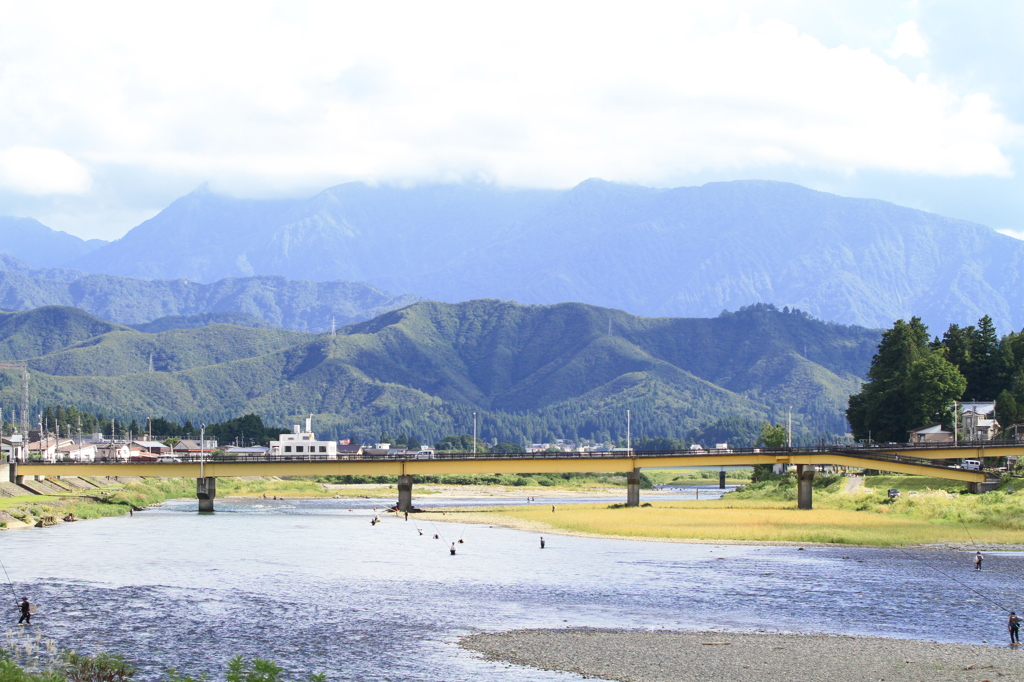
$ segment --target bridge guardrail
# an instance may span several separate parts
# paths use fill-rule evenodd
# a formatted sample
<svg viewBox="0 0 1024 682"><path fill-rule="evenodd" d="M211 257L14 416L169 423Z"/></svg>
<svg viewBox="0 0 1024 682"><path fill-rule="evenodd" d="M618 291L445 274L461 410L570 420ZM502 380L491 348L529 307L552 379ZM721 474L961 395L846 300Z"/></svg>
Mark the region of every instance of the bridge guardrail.
<svg viewBox="0 0 1024 682"><path fill-rule="evenodd" d="M599 459L633 459L640 460L666 457L683 458L699 458L717 455L732 455L757 454L781 456L805 454L840 454L880 462L898 462L936 468L949 468L933 460L900 453L923 449L955 449L952 444L904 444L897 446L880 446L862 447L843 445L714 449L690 450L577 452L493 453L435 453L432 457L424 458L413 455L340 455L330 459L326 454L286 455L272 457L264 455L222 455L176 454L173 461L97 459L94 463L110 464L115 463L158 466L179 463L246 463L363 461L370 462L396 462L504 460ZM1023 445L1018 441L986 441L985 447L997 448ZM50 462L29 459L26 463L64 464L71 465L84 463L78 460L62 460Z"/></svg>

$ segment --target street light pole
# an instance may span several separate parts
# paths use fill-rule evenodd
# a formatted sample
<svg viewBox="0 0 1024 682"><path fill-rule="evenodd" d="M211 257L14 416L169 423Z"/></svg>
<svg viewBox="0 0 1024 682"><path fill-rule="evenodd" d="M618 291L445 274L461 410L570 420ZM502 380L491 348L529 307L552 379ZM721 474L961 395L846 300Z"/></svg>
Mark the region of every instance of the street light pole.
<svg viewBox="0 0 1024 682"><path fill-rule="evenodd" d="M627 454L631 454L631 411L627 408Z"/></svg>
<svg viewBox="0 0 1024 682"><path fill-rule="evenodd" d="M200 451L200 478L205 478L204 473L204 458L205 436L205 424L201 424Z"/></svg>
<svg viewBox="0 0 1024 682"><path fill-rule="evenodd" d="M477 454L477 413L473 411L473 454Z"/></svg>

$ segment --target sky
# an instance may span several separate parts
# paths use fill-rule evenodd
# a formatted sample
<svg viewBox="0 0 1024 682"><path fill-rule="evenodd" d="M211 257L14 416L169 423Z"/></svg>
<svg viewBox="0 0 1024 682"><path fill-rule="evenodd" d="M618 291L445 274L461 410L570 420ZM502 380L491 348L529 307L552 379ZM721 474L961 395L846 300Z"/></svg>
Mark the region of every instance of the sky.
<svg viewBox="0 0 1024 682"><path fill-rule="evenodd" d="M205 182L215 191L245 197L307 196L341 182L397 183L486 182L509 187L568 188L590 177L660 187L742 179L783 180L847 196L872 197L980 223L1024 239L1024 2L759 2L751 0L705 2L296 2L4 2L0 4L0 215L29 216L83 238L114 239Z"/></svg>

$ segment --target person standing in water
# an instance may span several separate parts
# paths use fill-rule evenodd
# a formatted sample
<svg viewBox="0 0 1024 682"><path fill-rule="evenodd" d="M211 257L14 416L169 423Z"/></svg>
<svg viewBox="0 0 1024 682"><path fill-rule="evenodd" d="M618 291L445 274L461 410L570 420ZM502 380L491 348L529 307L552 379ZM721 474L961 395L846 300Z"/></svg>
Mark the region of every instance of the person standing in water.
<svg viewBox="0 0 1024 682"><path fill-rule="evenodd" d="M540 548L543 549L545 548L545 541L542 535L540 538Z"/></svg>
<svg viewBox="0 0 1024 682"><path fill-rule="evenodd" d="M454 541L451 545L450 552L451 555L456 555L456 549Z"/></svg>
<svg viewBox="0 0 1024 682"><path fill-rule="evenodd" d="M30 625L31 625L31 606L27 597L24 597L21 603L16 607L20 609L21 615L19 619L18 624L24 623Z"/></svg>
<svg viewBox="0 0 1024 682"><path fill-rule="evenodd" d="M1011 611L1009 617L1008 626L1008 630L1010 634L1011 642L1011 646L1016 645L1020 645L1019 636L1019 632L1021 620L1015 613Z"/></svg>
<svg viewBox="0 0 1024 682"><path fill-rule="evenodd" d="M974 560L975 570L980 571L981 569L983 557L979 550L975 555Z"/></svg>

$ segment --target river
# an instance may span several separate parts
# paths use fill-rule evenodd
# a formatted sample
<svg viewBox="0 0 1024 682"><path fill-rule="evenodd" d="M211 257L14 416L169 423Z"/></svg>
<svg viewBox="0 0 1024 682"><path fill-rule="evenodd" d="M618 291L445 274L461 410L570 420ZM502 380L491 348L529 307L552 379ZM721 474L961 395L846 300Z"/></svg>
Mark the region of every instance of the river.
<svg viewBox="0 0 1024 682"><path fill-rule="evenodd" d="M226 660L235 655L266 657L297 673L324 671L334 680L514 681L580 679L574 675L523 669L483 661L453 644L460 634L481 630L566 627L700 629L864 634L961 642L1003 642L1006 606L1024 608L1019 600L1024 558L1011 554L989 557L982 572L973 572L968 553L948 551L736 546L606 540L550 535L542 551L536 534L495 527L427 523L390 517L371 528L373 500L278 501L217 499L217 513L197 515L195 500L176 500L136 515L0 533L1 555L17 591L40 605L33 627L65 648L124 653L151 680L173 665L183 673L219 675ZM466 540L451 557L447 543L462 536Z"/></svg>

